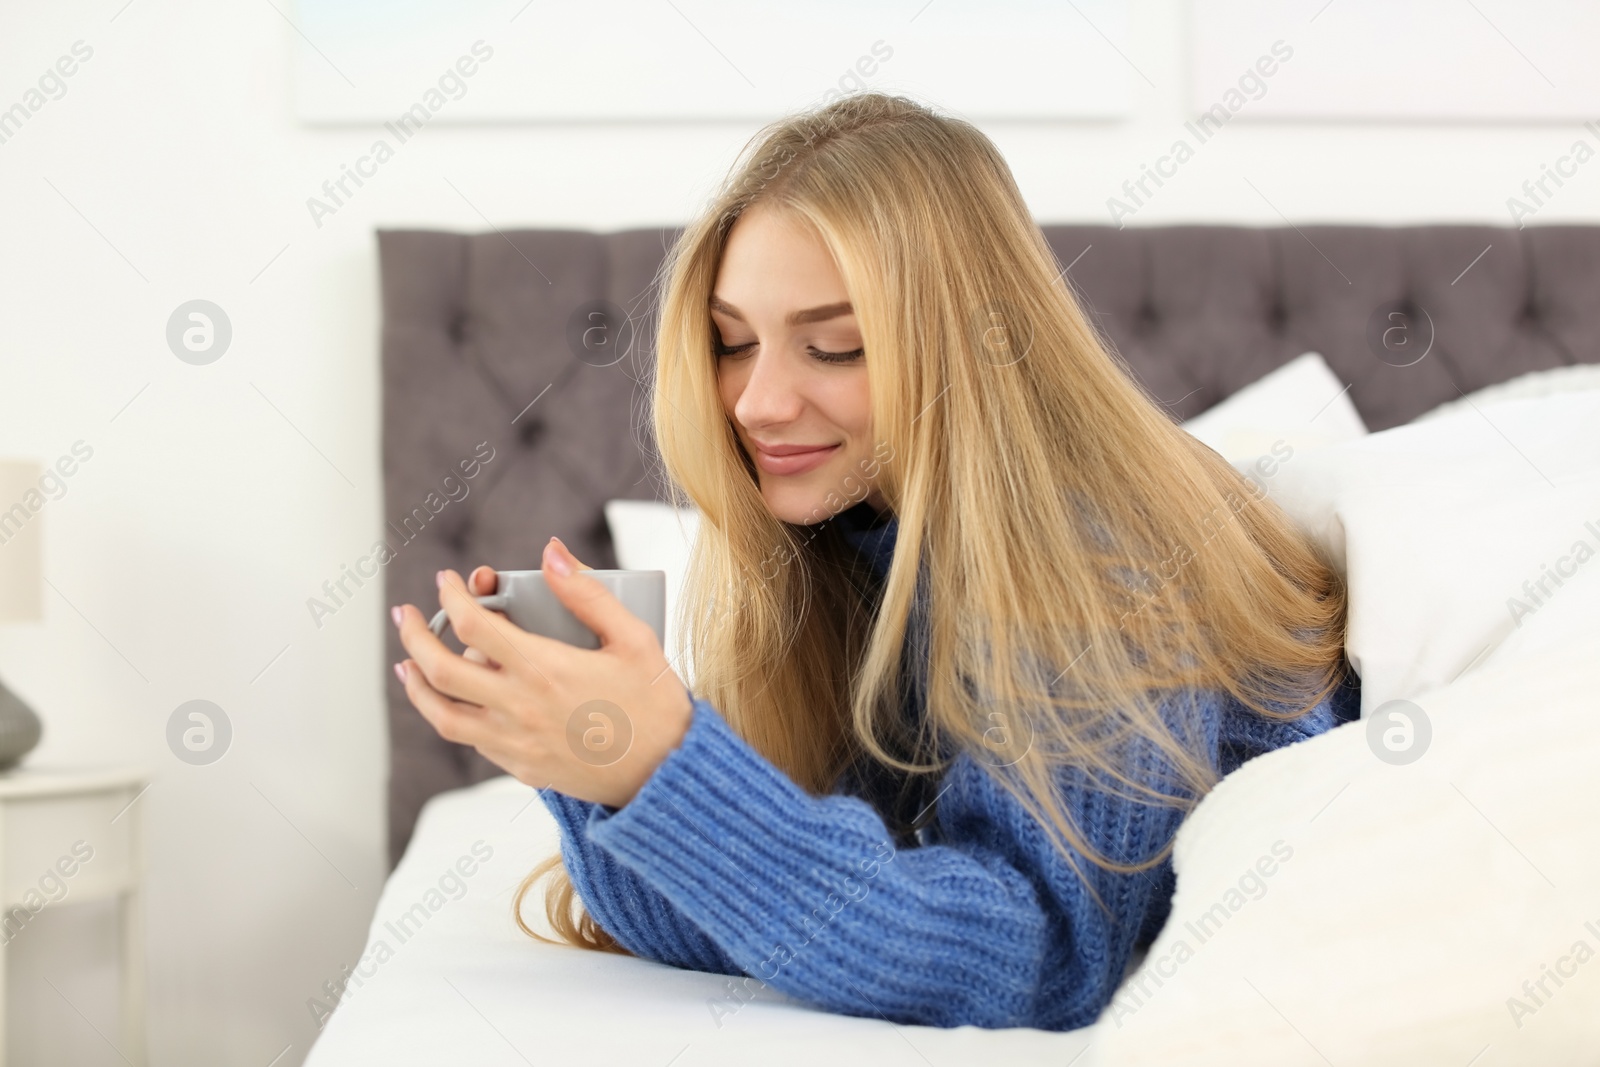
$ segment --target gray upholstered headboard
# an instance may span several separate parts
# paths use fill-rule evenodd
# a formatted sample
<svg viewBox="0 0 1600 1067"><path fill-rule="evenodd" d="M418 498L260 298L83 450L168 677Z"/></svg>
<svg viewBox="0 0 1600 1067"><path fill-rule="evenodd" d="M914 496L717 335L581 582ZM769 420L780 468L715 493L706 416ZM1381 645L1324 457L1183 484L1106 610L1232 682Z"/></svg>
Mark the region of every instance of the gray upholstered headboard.
<svg viewBox="0 0 1600 1067"><path fill-rule="evenodd" d="M594 566L616 565L601 509L608 498L660 498L646 420L654 306L653 279L677 229L609 233L545 230L470 235L419 231L380 231L385 519L395 557L385 569L387 602L435 603L431 575L442 567L529 566L552 533ZM1600 361L1600 227L1164 227L1045 226L1046 237L1092 316L1153 396L1180 419L1196 414L1306 350L1323 353L1372 430L1393 427L1446 400L1531 370ZM399 861L427 797L502 773L474 750L443 741L412 707L386 664L391 754L388 808L390 865ZM1408 367L1372 342L1401 301L1415 333L1433 331L1428 357ZM390 661L404 657L392 628L386 627Z"/></svg>

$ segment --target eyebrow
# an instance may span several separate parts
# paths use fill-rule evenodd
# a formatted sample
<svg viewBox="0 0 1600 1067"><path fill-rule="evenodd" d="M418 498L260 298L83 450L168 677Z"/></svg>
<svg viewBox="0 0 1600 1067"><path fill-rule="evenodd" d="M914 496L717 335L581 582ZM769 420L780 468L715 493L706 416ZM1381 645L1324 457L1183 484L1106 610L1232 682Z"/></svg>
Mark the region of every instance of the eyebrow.
<svg viewBox="0 0 1600 1067"><path fill-rule="evenodd" d="M791 312L785 319L786 325L795 326L824 321L853 313L853 305L846 301ZM746 321L740 311L713 294L710 299L710 307L742 322Z"/></svg>

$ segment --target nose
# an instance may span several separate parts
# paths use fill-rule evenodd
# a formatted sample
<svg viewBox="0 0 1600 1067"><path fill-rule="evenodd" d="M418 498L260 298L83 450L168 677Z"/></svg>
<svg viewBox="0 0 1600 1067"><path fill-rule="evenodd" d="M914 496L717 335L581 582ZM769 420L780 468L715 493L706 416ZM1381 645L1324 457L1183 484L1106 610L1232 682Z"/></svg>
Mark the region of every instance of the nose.
<svg viewBox="0 0 1600 1067"><path fill-rule="evenodd" d="M803 411L804 399L799 388L799 375L793 366L793 361L783 358L782 354L761 351L749 359L752 365L734 408L735 417L745 428L754 429L793 422Z"/></svg>

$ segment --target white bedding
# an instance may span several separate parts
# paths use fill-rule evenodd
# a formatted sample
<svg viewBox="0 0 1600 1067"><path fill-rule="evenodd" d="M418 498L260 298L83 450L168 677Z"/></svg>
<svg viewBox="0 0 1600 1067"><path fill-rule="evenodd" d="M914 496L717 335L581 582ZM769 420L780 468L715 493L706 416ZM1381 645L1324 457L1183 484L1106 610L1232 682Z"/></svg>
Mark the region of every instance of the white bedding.
<svg viewBox="0 0 1600 1067"><path fill-rule="evenodd" d="M1593 1064L1600 1047L1600 962L1570 960L1562 986L1549 979L1540 1005L1522 989L1583 941L1591 954L1600 948L1600 572L1600 565L1563 599L1479 667L1420 701L1433 725L1432 747L1412 765L1394 766L1374 758L1361 722L1248 763L1214 790L1179 831L1176 858L1179 879L1172 920L1096 1027L1096 1063L1214 1065L1536 1065ZM1277 841L1292 853L1257 889L1230 900L1228 892Z"/></svg>
<svg viewBox="0 0 1600 1067"><path fill-rule="evenodd" d="M1497 404L1491 421L1473 411L1319 450L1300 450L1267 481L1272 494L1339 558L1351 584L1350 654L1363 660L1364 712L1400 696L1421 706L1432 726L1431 746L1413 763L1395 766L1375 757L1364 721L1249 762L1210 793L1178 833L1173 915L1143 963L1095 1026L1069 1034L910 1027L815 1012L770 992L717 1023L710 1005L726 996L726 978L532 942L511 925L508 898L523 872L557 847L555 829L531 790L506 777L437 797L426 807L408 852L386 886L369 936L368 979L346 997L307 1061L312 1067L454 1063L746 1063L899 1063L1189 1064L1550 1065L1592 1063L1600 1037L1600 557L1573 561L1580 539L1600 550L1600 397L1581 395ZM420 932L401 944L389 926L479 842L493 852L454 901L441 893ZM1533 612L1514 617L1508 602L1563 557L1570 571ZM375 964L381 941L394 955Z"/></svg>
<svg viewBox="0 0 1600 1067"><path fill-rule="evenodd" d="M1088 1042L1084 1031L1056 1035L1034 1030L993 1031L906 1026L812 1011L770 991L730 1011L726 977L536 942L513 926L509 902L519 880L539 859L559 848L556 827L532 789L505 775L470 788L440 794L426 804L408 850L385 886L369 934L364 969L373 976L350 988L305 1062L308 1067L436 1067L443 1064L613 1064L634 1067L771 1064L780 1065L954 1065L988 1061L1059 1066L1072 1060ZM456 894L441 893L431 901L438 908L402 944L391 926L418 903L428 907L428 894L474 845L493 852ZM523 914L547 935L540 905L531 893Z"/></svg>

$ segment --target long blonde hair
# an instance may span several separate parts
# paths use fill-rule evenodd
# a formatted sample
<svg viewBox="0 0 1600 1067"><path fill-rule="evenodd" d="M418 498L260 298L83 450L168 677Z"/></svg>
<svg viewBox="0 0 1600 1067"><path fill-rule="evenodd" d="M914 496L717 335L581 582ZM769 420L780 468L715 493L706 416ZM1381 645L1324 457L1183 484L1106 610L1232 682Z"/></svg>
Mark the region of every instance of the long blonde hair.
<svg viewBox="0 0 1600 1067"><path fill-rule="evenodd" d="M902 651L920 578L926 595L924 717L913 751L970 752L1036 818L1080 876L1073 850L1106 869L1131 872L1158 864L1170 849L1132 861L1105 856L1075 827L1058 794L1062 767L1076 767L1109 792L1188 809L1218 778L1192 715L1170 699L1192 688L1220 690L1264 716L1285 721L1328 698L1342 678L1346 591L1336 572L1254 482L1189 436L1136 385L1128 369L1087 322L998 150L975 126L901 97L864 92L770 125L750 143L709 208L685 230L664 265L652 418L669 482L703 516L677 619L693 665L691 691L713 704L737 733L805 790L820 796L861 753L908 774L937 774L950 760L908 761L899 720ZM853 555L833 524L793 525L771 515L719 397L708 301L731 225L757 202L810 224L833 254L863 334L877 461L876 482L899 524L890 569L872 604L847 577ZM547 874L546 916L563 943L626 952L579 904L557 854L524 879L513 906L522 930L521 897ZM1162 784L1128 773L1129 744L1151 745L1171 769ZM815 522L864 497L864 478L845 479Z"/></svg>

